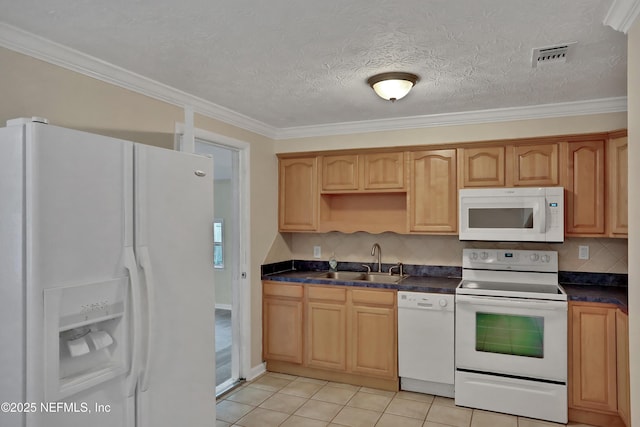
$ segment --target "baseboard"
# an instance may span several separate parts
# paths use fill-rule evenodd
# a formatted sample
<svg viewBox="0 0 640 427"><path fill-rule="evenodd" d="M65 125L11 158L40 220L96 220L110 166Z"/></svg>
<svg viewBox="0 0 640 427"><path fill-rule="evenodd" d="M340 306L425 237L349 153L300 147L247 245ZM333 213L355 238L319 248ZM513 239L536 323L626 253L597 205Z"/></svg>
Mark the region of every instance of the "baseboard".
<svg viewBox="0 0 640 427"><path fill-rule="evenodd" d="M399 391L399 382L398 377L391 379L386 379L350 373L335 371L304 367L293 363L277 361L268 361L267 371L306 377L335 382L355 385L392 391Z"/></svg>
<svg viewBox="0 0 640 427"><path fill-rule="evenodd" d="M246 379L247 381L251 381L256 378L265 373L266 371L266 362L265 364L264 362L260 364L251 368L248 373Z"/></svg>
<svg viewBox="0 0 640 427"><path fill-rule="evenodd" d="M569 408L568 415L569 421L583 423L595 426L606 427L626 427L626 426L622 419L616 414L608 414L591 411Z"/></svg>
<svg viewBox="0 0 640 427"><path fill-rule="evenodd" d="M232 310L232 305L230 304L217 304L216 302L215 307L215 309L221 309L228 310Z"/></svg>

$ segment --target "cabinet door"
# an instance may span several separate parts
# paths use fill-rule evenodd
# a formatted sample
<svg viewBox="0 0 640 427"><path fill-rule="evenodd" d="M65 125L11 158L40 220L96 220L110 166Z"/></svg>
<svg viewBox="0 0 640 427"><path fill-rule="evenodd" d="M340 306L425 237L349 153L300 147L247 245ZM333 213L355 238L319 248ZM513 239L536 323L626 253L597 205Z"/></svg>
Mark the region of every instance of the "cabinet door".
<svg viewBox="0 0 640 427"><path fill-rule="evenodd" d="M291 285L272 282L263 282L263 356L265 360L275 360L302 364L303 350L303 287L299 285Z"/></svg>
<svg viewBox="0 0 640 427"><path fill-rule="evenodd" d="M395 292L385 291L352 290L351 333L350 339L351 349L351 371L355 373L386 378L395 378L397 374L397 317L395 305Z"/></svg>
<svg viewBox="0 0 640 427"><path fill-rule="evenodd" d="M388 153L366 154L362 156L364 165L364 171L363 190L385 190L396 189L400 190L405 188L404 163L404 153L401 152L397 153Z"/></svg>
<svg viewBox="0 0 640 427"><path fill-rule="evenodd" d="M584 142L572 142L568 144L568 168L566 202L566 223L565 234L575 236L604 234L604 212L605 208L604 197L604 141L586 141Z"/></svg>
<svg viewBox="0 0 640 427"><path fill-rule="evenodd" d="M456 149L444 149L442 150L419 151L410 153L410 164L411 176L409 198L409 211L410 231L419 232L455 232L457 228L457 196L456 173Z"/></svg>
<svg viewBox="0 0 640 427"><path fill-rule="evenodd" d="M602 411L617 413L616 328L616 309L595 305L586 305L570 304L571 323L571 359L569 366L570 407L581 409Z"/></svg>
<svg viewBox="0 0 640 427"><path fill-rule="evenodd" d="M322 156L322 191L328 191L353 190L358 190L359 186L359 160L358 155L337 155L333 156Z"/></svg>
<svg viewBox="0 0 640 427"><path fill-rule="evenodd" d="M505 186L505 148L501 146L499 147L469 148L460 148L462 165L462 187L500 187Z"/></svg>
<svg viewBox="0 0 640 427"><path fill-rule="evenodd" d="M510 157L511 167L513 171L513 186L555 186L559 185L559 145L555 144L524 145L509 147L511 152Z"/></svg>
<svg viewBox="0 0 640 427"><path fill-rule="evenodd" d="M279 231L312 231L317 229L318 211L317 162L317 158L293 158L289 159L281 159L279 166Z"/></svg>
<svg viewBox="0 0 640 427"><path fill-rule="evenodd" d="M617 309L616 314L617 370L617 381L618 413L627 426L630 426L630 411L629 356L629 336L628 315Z"/></svg>
<svg viewBox="0 0 640 427"><path fill-rule="evenodd" d="M615 237L626 237L628 232L628 204L627 200L628 190L628 147L627 136L609 140L608 161L608 191L609 223L611 235Z"/></svg>
<svg viewBox="0 0 640 427"><path fill-rule="evenodd" d="M308 291L306 311L305 345L306 365L310 367L345 371L347 367L346 344L347 316L347 306L346 289L342 287L329 287L309 286Z"/></svg>

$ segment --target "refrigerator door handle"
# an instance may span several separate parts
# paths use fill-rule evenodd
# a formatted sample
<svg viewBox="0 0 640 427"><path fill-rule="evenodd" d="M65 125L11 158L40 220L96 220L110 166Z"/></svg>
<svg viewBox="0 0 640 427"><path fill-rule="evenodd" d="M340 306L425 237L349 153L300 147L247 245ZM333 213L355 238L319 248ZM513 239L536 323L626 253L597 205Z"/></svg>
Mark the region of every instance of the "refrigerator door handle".
<svg viewBox="0 0 640 427"><path fill-rule="evenodd" d="M154 342L155 330L154 322L155 322L155 286L148 248L147 246L139 247L140 265L144 273L145 278L145 282L147 310L147 336L146 355L145 362L142 368L141 377L141 391L144 392L148 390L151 367L151 360L153 352L152 346Z"/></svg>
<svg viewBox="0 0 640 427"><path fill-rule="evenodd" d="M140 311L141 307L140 280L138 274L138 270L134 252L132 247L126 247L124 254L124 265L128 272L130 280L131 290L131 299L132 327L132 333L131 366L129 374L126 380L126 388L128 397L134 396L139 374L139 358L141 334L141 315Z"/></svg>

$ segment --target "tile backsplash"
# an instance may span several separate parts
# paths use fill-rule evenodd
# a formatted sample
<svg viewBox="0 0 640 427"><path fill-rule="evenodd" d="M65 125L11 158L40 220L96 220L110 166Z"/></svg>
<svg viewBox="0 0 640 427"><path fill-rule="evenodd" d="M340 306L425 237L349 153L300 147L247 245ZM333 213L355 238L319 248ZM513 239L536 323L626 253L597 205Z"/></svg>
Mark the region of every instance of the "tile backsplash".
<svg viewBox="0 0 640 427"><path fill-rule="evenodd" d="M571 238L560 244L528 243L462 242L455 236L441 236L401 235L393 233L372 234L361 232L350 234L332 232L323 234L301 233L293 233L282 236L291 253L285 256L292 259L313 260L314 246L321 246L321 256L319 260L327 261L333 253L338 261L361 262L372 262L374 257L370 256L373 243L379 243L382 249L382 262L387 263L402 262L406 264L452 266L460 266L462 249L467 247L490 248L550 250L559 251L559 270L566 271L612 273L628 274L627 239L583 238ZM579 246L589 246L589 260L578 259Z"/></svg>

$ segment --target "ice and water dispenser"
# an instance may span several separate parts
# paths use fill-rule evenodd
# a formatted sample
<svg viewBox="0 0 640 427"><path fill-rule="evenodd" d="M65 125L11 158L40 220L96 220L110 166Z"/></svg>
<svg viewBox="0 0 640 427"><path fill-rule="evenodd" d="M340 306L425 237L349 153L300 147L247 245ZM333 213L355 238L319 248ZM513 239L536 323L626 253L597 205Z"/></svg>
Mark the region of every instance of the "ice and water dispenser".
<svg viewBox="0 0 640 427"><path fill-rule="evenodd" d="M103 282L73 286L46 289L44 293L45 339L45 398L50 401L59 400L126 373L128 366L127 348L129 347L127 321L128 277Z"/></svg>

